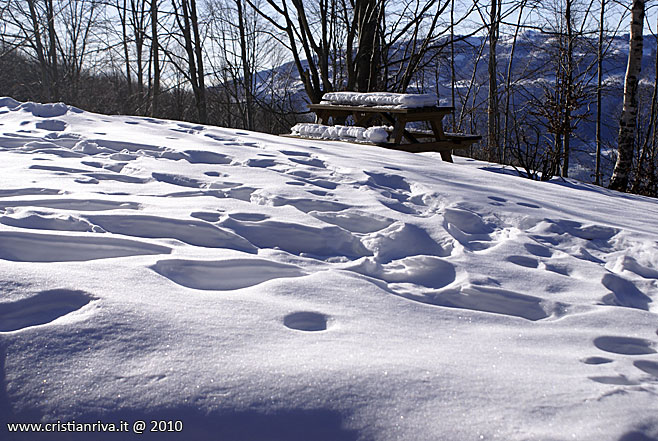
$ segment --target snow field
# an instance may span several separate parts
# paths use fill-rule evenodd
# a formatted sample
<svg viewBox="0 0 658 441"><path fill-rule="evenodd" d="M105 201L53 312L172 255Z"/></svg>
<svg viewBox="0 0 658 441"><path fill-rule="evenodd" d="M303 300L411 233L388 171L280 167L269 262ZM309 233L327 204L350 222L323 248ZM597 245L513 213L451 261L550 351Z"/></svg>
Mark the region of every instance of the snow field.
<svg viewBox="0 0 658 441"><path fill-rule="evenodd" d="M457 158L456 164L442 163L435 154L416 155L363 145L282 138L262 134L146 118L90 114L64 105L21 104L4 97L0 102L0 422L14 421L182 419L186 430L170 439L245 439L328 440L547 439L618 440L658 438L658 308L658 204L655 200L620 194L573 181L537 183L506 175L493 165Z"/></svg>

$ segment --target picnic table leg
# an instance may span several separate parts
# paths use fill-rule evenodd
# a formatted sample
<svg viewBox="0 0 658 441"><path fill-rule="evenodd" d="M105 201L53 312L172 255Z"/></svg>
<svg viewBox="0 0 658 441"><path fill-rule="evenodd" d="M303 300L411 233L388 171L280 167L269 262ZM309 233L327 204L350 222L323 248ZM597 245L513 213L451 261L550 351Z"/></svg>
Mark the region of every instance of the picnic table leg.
<svg viewBox="0 0 658 441"><path fill-rule="evenodd" d="M366 113L360 112L353 112L352 115L354 122L355 125L361 127L365 127L365 128L369 127L369 124L374 115L370 115Z"/></svg>
<svg viewBox="0 0 658 441"><path fill-rule="evenodd" d="M403 134L404 134L406 122L402 118L398 118L400 119L395 120L394 128L391 137L393 139L393 143L397 145L401 144Z"/></svg>
<svg viewBox="0 0 658 441"><path fill-rule="evenodd" d="M329 113L326 111L316 111L316 124L328 124L329 117Z"/></svg>
<svg viewBox="0 0 658 441"><path fill-rule="evenodd" d="M391 136L394 140L395 144L401 144L403 135L410 143L419 143L418 139L405 129L406 124L408 121L403 115L399 115L396 119L390 113L386 112L380 115L386 120L395 125L393 132Z"/></svg>
<svg viewBox="0 0 658 441"><path fill-rule="evenodd" d="M429 121L435 136L437 141L442 141L446 140L445 134L443 130L442 119L433 119ZM450 162L454 162L451 155L451 151L444 151L440 153L441 157L443 161Z"/></svg>

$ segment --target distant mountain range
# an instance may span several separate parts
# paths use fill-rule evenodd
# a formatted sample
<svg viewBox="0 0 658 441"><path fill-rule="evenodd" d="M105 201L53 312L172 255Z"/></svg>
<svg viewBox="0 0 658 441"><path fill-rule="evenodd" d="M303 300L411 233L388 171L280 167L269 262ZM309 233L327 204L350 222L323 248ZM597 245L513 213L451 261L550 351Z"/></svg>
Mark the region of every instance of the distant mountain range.
<svg viewBox="0 0 658 441"><path fill-rule="evenodd" d="M596 58L597 38L584 38L577 43L574 55L575 75L580 78L584 87L584 96L581 106L572 112L576 115L586 115L578 124L571 140L572 154L569 175L584 181L591 181L596 147ZM512 87L515 91L513 105L520 114L533 110L527 103L531 97L542 103L542 89L555 88L555 62L551 60L556 52L554 36L534 31L525 31L518 36L514 55ZM475 107L473 114L473 126L478 134L486 134L488 81L488 46L481 50L482 45L487 44L486 37L470 37L455 43L456 91L456 106L459 112L472 79L473 83L467 103L468 108ZM603 65L603 76L604 92L602 110L603 117L602 138L604 142L603 166L608 178L612 170L620 112L622 107L623 86L627 60L629 36L625 34L608 39ZM442 104L451 105L450 52L448 46L436 58L431 74L425 75L423 83L415 85L417 91L436 92ZM644 39L644 50L642 76L640 84L641 104L640 118L648 120L648 114L655 73L656 38L648 34ZM511 36L499 39L497 51L498 55L499 91L504 91L512 43ZM302 84L293 64L289 63L277 68L281 72L292 72L288 90L293 89L299 108L303 108L307 101ZM259 73L262 78L271 76L272 71ZM427 79L437 77L435 73L438 68L439 81ZM505 103L501 97L501 106Z"/></svg>

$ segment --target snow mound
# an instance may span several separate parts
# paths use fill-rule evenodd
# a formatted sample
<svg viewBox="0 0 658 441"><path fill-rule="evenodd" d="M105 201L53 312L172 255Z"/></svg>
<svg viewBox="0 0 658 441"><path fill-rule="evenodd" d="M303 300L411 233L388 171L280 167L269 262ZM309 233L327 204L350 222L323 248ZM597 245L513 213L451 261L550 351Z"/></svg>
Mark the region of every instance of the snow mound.
<svg viewBox="0 0 658 441"><path fill-rule="evenodd" d="M31 102L27 102L19 106L21 110L32 113L33 116L45 118L50 118L64 116L69 112L80 113L83 111L78 108L61 103L55 103L43 104ZM13 103L9 102L4 104L9 108Z"/></svg>
<svg viewBox="0 0 658 441"><path fill-rule="evenodd" d="M291 128L292 134L307 137L324 139L339 140L355 142L385 143L388 139L388 133L385 127L372 127L366 128L354 126L347 126L339 125L331 126L319 124L307 123L299 123Z"/></svg>

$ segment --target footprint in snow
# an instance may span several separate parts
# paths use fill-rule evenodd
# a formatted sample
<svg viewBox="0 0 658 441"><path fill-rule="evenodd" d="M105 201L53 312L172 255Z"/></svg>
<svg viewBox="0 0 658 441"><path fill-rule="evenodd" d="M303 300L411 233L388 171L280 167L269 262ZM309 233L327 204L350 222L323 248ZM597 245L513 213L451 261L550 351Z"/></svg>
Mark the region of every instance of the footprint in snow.
<svg viewBox="0 0 658 441"><path fill-rule="evenodd" d="M517 206L518 205L530 208L537 209L541 208L541 206L535 204L523 202L517 202Z"/></svg>
<svg viewBox="0 0 658 441"><path fill-rule="evenodd" d="M297 151L287 150L280 150L281 153L287 156L300 157L310 157L310 154L306 152Z"/></svg>
<svg viewBox="0 0 658 441"><path fill-rule="evenodd" d="M227 137L210 133L206 133L203 135L215 141L220 142L230 142L235 141L235 137Z"/></svg>
<svg viewBox="0 0 658 441"><path fill-rule="evenodd" d="M603 297L602 301L606 304L610 305L634 308L644 310L649 310L648 304L652 301L650 297L641 292L631 281L611 273L603 275L601 282L611 293Z"/></svg>
<svg viewBox="0 0 658 441"><path fill-rule="evenodd" d="M649 340L632 337L610 336L602 336L594 339L594 345L598 348L604 351L621 355L627 355L632 356L653 354L657 351L652 347L654 343ZM604 384L631 386L638 385L647 380L652 382L658 379L658 362L651 360L635 360L632 365L644 374L648 374L649 378L641 379L637 381L628 379L625 375L621 374L614 376L602 376L588 377L593 381ZM581 361L586 364L595 365L606 364L614 361L604 357L590 357Z"/></svg>
<svg viewBox="0 0 658 441"><path fill-rule="evenodd" d="M333 190L337 188L339 184L335 182L325 179L320 178L316 179L311 179L300 177L294 177L295 181L290 181L285 184L292 185L297 185L301 186L306 184L311 185L325 189ZM295 173L287 173L294 176L295 176Z"/></svg>
<svg viewBox="0 0 658 441"><path fill-rule="evenodd" d="M524 244L524 248L531 254L537 257L543 257L548 258L552 257L553 253L547 247L537 244Z"/></svg>
<svg viewBox="0 0 658 441"><path fill-rule="evenodd" d="M274 159L260 159L252 158L247 160L244 164L245 165L249 167L263 168L267 168L272 167L278 164Z"/></svg>
<svg viewBox="0 0 658 441"><path fill-rule="evenodd" d="M652 341L645 339L632 337L614 336L601 336L594 339L593 344L599 349L607 352L624 355L640 355L656 353L656 350L651 346L654 346Z"/></svg>
<svg viewBox="0 0 658 441"><path fill-rule="evenodd" d="M444 211L444 228L449 235L466 249L472 251L483 251L499 244L490 234L495 232L491 225L487 223L476 213L461 209L451 208Z"/></svg>
<svg viewBox="0 0 658 441"><path fill-rule="evenodd" d="M593 356L582 360L583 364L596 365L605 364L613 362L613 360L608 358L595 356Z"/></svg>
<svg viewBox="0 0 658 441"><path fill-rule="evenodd" d="M67 124L65 121L54 119L48 119L46 120L40 121L36 123L36 128L43 130L51 131L54 132L66 130Z"/></svg>
<svg viewBox="0 0 658 441"><path fill-rule="evenodd" d="M206 181L203 181L186 176L168 173L152 172L152 177L158 181L174 185L179 186L190 188L206 188L208 184Z"/></svg>
<svg viewBox="0 0 658 441"><path fill-rule="evenodd" d="M256 222L265 220L269 218L270 216L264 214L258 213L229 213L229 217L236 220L241 221Z"/></svg>
<svg viewBox="0 0 658 441"><path fill-rule="evenodd" d="M221 217L221 213L215 212L204 212L200 211L198 212L193 212L189 215L192 217L203 220L209 222L217 222Z"/></svg>
<svg viewBox="0 0 658 441"><path fill-rule="evenodd" d="M312 195L321 197L332 196L333 194L323 190L307 190L306 189L307 193L312 194Z"/></svg>
<svg viewBox="0 0 658 441"><path fill-rule="evenodd" d="M263 259L231 259L219 261L186 260L180 259L170 259L168 260L161 260L151 267L157 273L177 284L190 288L201 290L229 291L254 286L267 281L280 278L300 277L306 275L298 266L283 264Z"/></svg>
<svg viewBox="0 0 658 441"><path fill-rule="evenodd" d="M310 332L325 331L327 328L328 317L325 315L320 313L307 311L301 311L286 315L283 320L285 326L291 329Z"/></svg>
<svg viewBox="0 0 658 441"><path fill-rule="evenodd" d="M658 438L646 435L646 434L640 431L632 431L624 434L618 441L658 441Z"/></svg>
<svg viewBox="0 0 658 441"><path fill-rule="evenodd" d="M592 380L599 383L611 385L628 386L636 386L640 384L639 382L632 380L628 379L625 375L620 374L615 376L599 376L587 377Z"/></svg>
<svg viewBox="0 0 658 441"><path fill-rule="evenodd" d="M539 264L538 260L535 258L525 256L517 255L511 255L506 258L506 260L516 265L528 268L538 268Z"/></svg>
<svg viewBox="0 0 658 441"><path fill-rule="evenodd" d="M39 292L34 296L13 302L6 302L0 303L0 332L7 332L18 331L30 327L49 323L72 312L77 311L92 301L95 298L85 291L64 289L53 289Z"/></svg>
<svg viewBox="0 0 658 441"><path fill-rule="evenodd" d="M507 201L506 199L500 197L492 196L488 196L488 200L489 199L495 202L490 202L491 205L498 206L504 206Z"/></svg>
<svg viewBox="0 0 658 441"><path fill-rule="evenodd" d="M128 163L126 162L110 162L106 163L95 161L81 161L82 164L96 168L108 170L119 174Z"/></svg>
<svg viewBox="0 0 658 441"><path fill-rule="evenodd" d="M232 162L232 158L226 155L209 151L205 151L189 150L183 152L185 160L190 163L195 164L199 163L202 164L216 164L218 165L229 164Z"/></svg>
<svg viewBox="0 0 658 441"><path fill-rule="evenodd" d="M288 160L297 164L303 165L316 168L327 168L326 163L323 161L319 159L315 158L301 159L302 158L289 157Z"/></svg>
<svg viewBox="0 0 658 441"><path fill-rule="evenodd" d="M411 189L410 184L406 181L404 177L398 175L392 174L372 172L364 171L365 174L369 176L368 181L372 185L376 187L385 188L395 190L410 191Z"/></svg>

